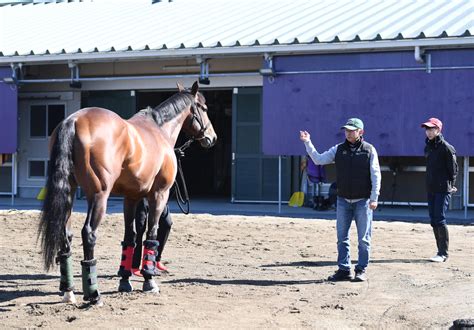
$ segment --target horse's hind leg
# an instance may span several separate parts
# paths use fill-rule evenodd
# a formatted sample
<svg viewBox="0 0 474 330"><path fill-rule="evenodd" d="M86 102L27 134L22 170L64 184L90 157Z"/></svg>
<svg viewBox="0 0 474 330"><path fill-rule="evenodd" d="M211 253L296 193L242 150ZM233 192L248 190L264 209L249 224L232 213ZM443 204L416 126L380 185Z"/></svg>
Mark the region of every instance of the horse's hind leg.
<svg viewBox="0 0 474 330"><path fill-rule="evenodd" d="M71 243L72 245L71 219L69 219L65 229L65 233L66 239L62 247L58 252L57 261L60 265L60 290L63 294L62 302L69 303L76 303L76 299L74 295L74 288L72 264L72 254Z"/></svg>
<svg viewBox="0 0 474 330"><path fill-rule="evenodd" d="M60 290L63 294L62 302L69 303L76 303L76 299L74 295L74 284L73 280L72 259L72 241L73 235L71 229L71 218L72 204L77 186L72 184L71 187L71 210L68 216L68 220L65 227L65 238L57 256L57 261L60 265Z"/></svg>
<svg viewBox="0 0 474 330"><path fill-rule="evenodd" d="M134 227L135 210L136 210L137 201L126 198L124 200L124 220L125 230L124 239L122 242L122 255L120 267L118 273L118 275L122 277L119 284L118 292L131 292L133 288L129 279L132 274L132 266L134 255L134 251L136 244L136 231Z"/></svg>
<svg viewBox="0 0 474 330"><path fill-rule="evenodd" d="M100 223L105 214L109 192L102 191L94 194L92 198L88 198L88 210L86 220L81 232L84 252L84 259L81 263L82 267L82 279L84 299L92 304L101 304L100 295L98 288L97 277L97 271L96 266L97 262L94 258L94 249L97 238L97 230Z"/></svg>

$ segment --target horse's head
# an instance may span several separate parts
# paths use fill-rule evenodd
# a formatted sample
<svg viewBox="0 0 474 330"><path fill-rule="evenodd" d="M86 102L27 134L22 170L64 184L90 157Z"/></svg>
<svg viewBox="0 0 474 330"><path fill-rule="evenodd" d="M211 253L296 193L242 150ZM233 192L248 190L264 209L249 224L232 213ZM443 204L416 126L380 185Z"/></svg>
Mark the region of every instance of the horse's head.
<svg viewBox="0 0 474 330"><path fill-rule="evenodd" d="M200 143L203 148L210 148L216 143L217 137L212 124L208 116L205 97L198 91L199 87L198 83L196 81L192 87L190 92L194 99L190 109L190 113L183 126L185 133L192 137ZM185 90L182 85L178 83L178 88L180 92L186 91Z"/></svg>

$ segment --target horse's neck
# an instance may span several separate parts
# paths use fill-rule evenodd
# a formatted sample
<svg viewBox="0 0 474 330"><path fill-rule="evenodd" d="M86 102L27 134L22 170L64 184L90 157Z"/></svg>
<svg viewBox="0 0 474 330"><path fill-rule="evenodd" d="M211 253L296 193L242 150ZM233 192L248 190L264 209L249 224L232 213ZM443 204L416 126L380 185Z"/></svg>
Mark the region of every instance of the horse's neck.
<svg viewBox="0 0 474 330"><path fill-rule="evenodd" d="M173 146L176 142L182 127L186 119L189 114L190 109L186 109L176 116L176 117L162 125L161 128L165 133L169 139Z"/></svg>

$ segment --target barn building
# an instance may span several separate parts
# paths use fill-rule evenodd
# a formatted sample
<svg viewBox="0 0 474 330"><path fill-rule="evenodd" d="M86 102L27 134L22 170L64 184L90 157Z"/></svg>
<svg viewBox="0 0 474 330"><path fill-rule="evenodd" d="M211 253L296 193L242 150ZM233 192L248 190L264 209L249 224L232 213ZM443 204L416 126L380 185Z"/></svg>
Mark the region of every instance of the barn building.
<svg viewBox="0 0 474 330"><path fill-rule="evenodd" d="M34 198L44 185L47 174L49 135L60 121L80 108L98 106L111 109L126 119L147 106L156 106L175 92L177 80L188 87L197 79L207 100L210 115L219 138L217 145L207 152L194 145L182 161L191 196L228 199L233 202L270 202L287 201L293 192L300 189L300 162L306 153L299 139L299 129L311 131L313 141L319 150L325 150L344 139L340 126L350 117L358 117L364 120L366 128L365 138L378 149L383 174L381 200L386 203L424 205L426 201L424 186L424 132L419 125L429 117L439 117L444 123L443 134L457 149L460 171L451 207L457 209L474 205L474 2L469 0L451 1L405 0L353 1L305 0L251 0L97 1L0 1L0 151L2 163L0 167L0 194ZM335 180L334 165L326 166L328 184Z"/></svg>

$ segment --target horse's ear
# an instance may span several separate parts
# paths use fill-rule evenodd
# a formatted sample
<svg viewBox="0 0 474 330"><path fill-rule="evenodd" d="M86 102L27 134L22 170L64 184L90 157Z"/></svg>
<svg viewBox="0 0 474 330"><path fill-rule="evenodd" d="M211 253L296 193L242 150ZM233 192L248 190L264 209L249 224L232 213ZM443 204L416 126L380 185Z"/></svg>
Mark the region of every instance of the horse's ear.
<svg viewBox="0 0 474 330"><path fill-rule="evenodd" d="M182 84L178 82L176 83L177 85L177 87L179 91L180 92L184 91L184 88Z"/></svg>
<svg viewBox="0 0 474 330"><path fill-rule="evenodd" d="M193 95L196 95L198 91L199 87L198 83L196 80L192 86L191 91L192 96Z"/></svg>

